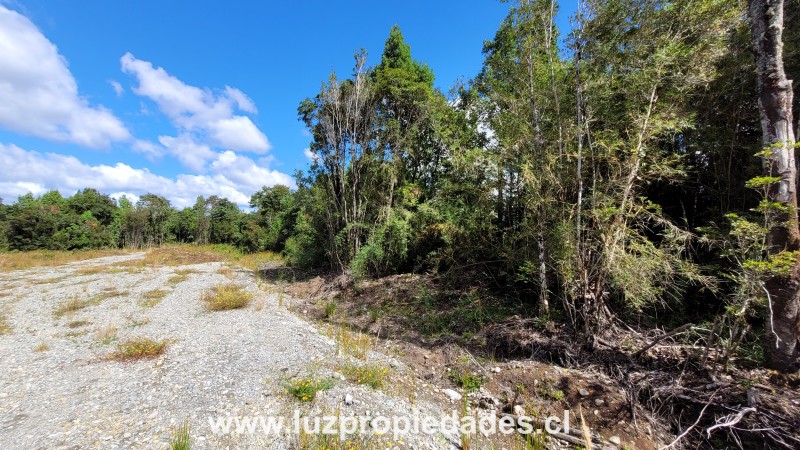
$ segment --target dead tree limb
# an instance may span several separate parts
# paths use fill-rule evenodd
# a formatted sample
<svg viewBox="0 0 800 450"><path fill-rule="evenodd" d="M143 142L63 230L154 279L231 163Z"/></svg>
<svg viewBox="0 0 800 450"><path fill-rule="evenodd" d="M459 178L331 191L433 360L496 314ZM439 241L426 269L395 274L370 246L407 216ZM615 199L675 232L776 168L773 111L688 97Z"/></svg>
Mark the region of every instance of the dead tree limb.
<svg viewBox="0 0 800 450"><path fill-rule="evenodd" d="M669 332L663 335L656 338L650 343L638 351L632 356L639 357L648 350L653 347L659 342L665 339L685 331L693 326L693 324L689 323L676 328Z"/></svg>

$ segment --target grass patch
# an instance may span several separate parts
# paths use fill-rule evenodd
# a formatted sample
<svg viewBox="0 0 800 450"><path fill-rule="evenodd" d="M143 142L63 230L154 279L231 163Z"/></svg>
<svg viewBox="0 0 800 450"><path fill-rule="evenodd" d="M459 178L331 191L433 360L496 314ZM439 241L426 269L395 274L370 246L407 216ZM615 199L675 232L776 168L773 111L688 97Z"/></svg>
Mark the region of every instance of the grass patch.
<svg viewBox="0 0 800 450"><path fill-rule="evenodd" d="M35 347L34 347L33 351L36 352L45 352L49 350L50 350L50 346L48 344L44 343L40 343L40 344Z"/></svg>
<svg viewBox="0 0 800 450"><path fill-rule="evenodd" d="M202 300L208 310L215 311L219 311L243 308L247 306L253 298L252 294L244 290L239 286L230 282L229 284L223 284L212 287L211 291L207 292L202 296Z"/></svg>
<svg viewBox="0 0 800 450"><path fill-rule="evenodd" d="M564 397L564 392L561 390L555 387L549 382L546 380L538 390L538 393L540 397L554 401L561 401Z"/></svg>
<svg viewBox="0 0 800 450"><path fill-rule="evenodd" d="M283 260L280 254L271 252L260 252L258 253L244 254L234 260L235 262L247 269L256 272L268 265L273 265L276 263L283 263Z"/></svg>
<svg viewBox="0 0 800 450"><path fill-rule="evenodd" d="M4 252L0 253L0 272L5 272L25 269L42 266L56 266L65 264L71 262L109 256L125 254L128 251L115 249L113 250L92 250L70 251L59 251L41 250L26 252Z"/></svg>
<svg viewBox="0 0 800 450"><path fill-rule="evenodd" d="M185 421L174 430L170 442L170 450L190 450L190 426L188 422L189 421Z"/></svg>
<svg viewBox="0 0 800 450"><path fill-rule="evenodd" d="M148 250L142 261L143 265L156 267L161 266L178 266L214 262L225 262L234 258L241 254L235 247L224 245L217 245L201 246L188 244L180 245L174 244L172 245L163 245L159 247Z"/></svg>
<svg viewBox="0 0 800 450"><path fill-rule="evenodd" d="M6 314L2 313L0 313L0 335L7 335L12 333L12 328L6 316Z"/></svg>
<svg viewBox="0 0 800 450"><path fill-rule="evenodd" d="M93 300L98 303L111 298L127 295L127 292L117 290L116 288L110 287L109 288L105 288L98 294L93 297Z"/></svg>
<svg viewBox="0 0 800 450"><path fill-rule="evenodd" d="M79 320L75 321L71 321L66 325L70 328L77 328L91 324L91 322L84 320Z"/></svg>
<svg viewBox="0 0 800 450"><path fill-rule="evenodd" d="M473 392L478 390L486 382L486 378L478 375L466 369L457 369L451 371L449 375L450 380L463 389L468 392Z"/></svg>
<svg viewBox="0 0 800 450"><path fill-rule="evenodd" d="M168 294L168 290L159 289L155 289L144 293L142 299L138 302L140 306L145 307L153 307L159 304L164 297Z"/></svg>
<svg viewBox="0 0 800 450"><path fill-rule="evenodd" d="M336 341L336 355L343 354L352 356L362 360L366 358L368 352L372 346L372 340L370 336L365 334L354 331L347 326L344 324L328 328L328 336L332 338Z"/></svg>
<svg viewBox="0 0 800 450"><path fill-rule="evenodd" d="M168 345L168 341L155 341L149 338L141 337L137 337L124 341L117 344L117 350L111 356L112 359L120 361L135 360L153 358L162 355L165 351Z"/></svg>
<svg viewBox="0 0 800 450"><path fill-rule="evenodd" d="M305 378L296 378L289 380L286 384L286 393L287 393L296 399L303 402L311 402L315 399L316 395L319 391L331 389L333 386L333 380L327 379L317 380L312 376Z"/></svg>
<svg viewBox="0 0 800 450"><path fill-rule="evenodd" d="M390 371L389 368L377 364L357 365L349 364L340 368L341 373L349 380L356 383L368 386L374 389L381 389L385 384L389 376Z"/></svg>
<svg viewBox="0 0 800 450"><path fill-rule="evenodd" d="M95 275L104 272L107 268L103 266L90 266L88 267L80 268L74 272L74 275L80 276Z"/></svg>
<svg viewBox="0 0 800 450"><path fill-rule="evenodd" d="M125 295L127 293L115 290L114 288L107 288L98 294L86 299L82 299L77 297L73 297L69 300L63 303L54 309L53 313L56 318L60 318L67 314L71 314L91 306L96 306L108 299Z"/></svg>
<svg viewBox="0 0 800 450"><path fill-rule="evenodd" d="M324 305L323 310L323 316L325 319L329 319L333 317L335 313L337 308L337 304L334 300L330 300Z"/></svg>
<svg viewBox="0 0 800 450"><path fill-rule="evenodd" d="M74 297L69 300L63 303L54 309L53 313L56 318L60 318L67 314L72 314L83 309L87 308L96 304L92 299L81 299Z"/></svg>
<svg viewBox="0 0 800 450"><path fill-rule="evenodd" d="M86 329L81 329L83 330L76 330L65 333L64 337L70 337L74 338L84 336L88 334L90 330Z"/></svg>
<svg viewBox="0 0 800 450"><path fill-rule="evenodd" d="M187 280L191 274L199 273L198 271L190 269L181 269L175 271L173 275L168 279L168 283L175 285Z"/></svg>

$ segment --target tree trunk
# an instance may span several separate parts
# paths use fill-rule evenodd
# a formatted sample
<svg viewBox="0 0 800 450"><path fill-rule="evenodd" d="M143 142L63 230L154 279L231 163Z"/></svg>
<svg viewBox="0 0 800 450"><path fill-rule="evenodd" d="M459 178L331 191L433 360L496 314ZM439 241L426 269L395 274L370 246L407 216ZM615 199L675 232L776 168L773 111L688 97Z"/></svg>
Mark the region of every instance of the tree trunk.
<svg viewBox="0 0 800 450"><path fill-rule="evenodd" d="M764 146L772 149L773 155L764 166L765 175L781 177L769 192L769 199L788 207L789 212L780 217L768 232L767 239L770 253L774 254L782 251L797 251L800 247L800 231L798 227L797 200L797 177L794 150L795 139L793 127L792 103L793 99L792 84L786 77L783 59L783 0L749 0L748 9L756 58L758 82L758 101L761 120ZM768 367L785 372L797 371L798 341L800 334L800 266L796 262L789 276L774 276L764 284L769 298L771 315L765 352Z"/></svg>

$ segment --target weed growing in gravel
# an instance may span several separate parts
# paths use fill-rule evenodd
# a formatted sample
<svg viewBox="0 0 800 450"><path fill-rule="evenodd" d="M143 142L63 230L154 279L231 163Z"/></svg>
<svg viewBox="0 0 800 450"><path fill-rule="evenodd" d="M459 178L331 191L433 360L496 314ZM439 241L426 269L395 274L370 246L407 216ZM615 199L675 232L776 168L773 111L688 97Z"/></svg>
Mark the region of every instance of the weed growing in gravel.
<svg viewBox="0 0 800 450"><path fill-rule="evenodd" d="M168 341L155 341L149 338L141 337L137 337L124 341L117 344L117 351L112 354L111 358L119 361L132 360L151 358L162 355L165 351L168 345Z"/></svg>
<svg viewBox="0 0 800 450"><path fill-rule="evenodd" d="M53 312L53 313L56 318L60 318L67 314L73 313L91 306L95 306L110 298L117 297L125 295L126 294L113 288L109 288L104 290L100 293L90 298L82 299L74 297L58 306Z"/></svg>
<svg viewBox="0 0 800 450"><path fill-rule="evenodd" d="M91 266L85 267L79 269L74 272L74 274L79 276L86 275L93 275L98 274L105 271L107 267L101 266Z"/></svg>
<svg viewBox="0 0 800 450"><path fill-rule="evenodd" d="M0 314L0 335L5 335L10 334L12 333L12 329L5 314L1 313Z"/></svg>
<svg viewBox="0 0 800 450"><path fill-rule="evenodd" d="M372 345L372 340L369 335L364 334L353 331L345 325L328 328L328 336L332 338L336 341L336 355L343 354L353 356L359 359L365 359Z"/></svg>
<svg viewBox="0 0 800 450"><path fill-rule="evenodd" d="M388 368L380 365L374 364L360 365L349 364L340 368L341 373L350 381L365 385L375 389L381 389L385 384L390 372Z"/></svg>
<svg viewBox="0 0 800 450"><path fill-rule="evenodd" d="M190 450L190 426L188 422L189 421L185 421L174 430L170 443L170 450Z"/></svg>
<svg viewBox="0 0 800 450"><path fill-rule="evenodd" d="M167 290L160 289L156 289L144 293L142 299L138 302L140 306L145 307L153 307L159 304L162 299L168 294Z"/></svg>
<svg viewBox="0 0 800 450"><path fill-rule="evenodd" d="M253 298L252 294L244 290L236 284L231 283L219 285L212 287L211 291L204 294L202 300L208 310L215 311L229 310L234 309L243 308L247 306Z"/></svg>
<svg viewBox="0 0 800 450"><path fill-rule="evenodd" d="M264 308L265 304L265 301L262 299L260 299L256 301L254 305L254 310L256 311L260 311Z"/></svg>
<svg viewBox="0 0 800 450"><path fill-rule="evenodd" d="M101 292L93 297L93 301L98 304L103 301L107 299L127 295L127 292L116 290L118 289L111 287L107 287L109 288L104 288Z"/></svg>
<svg viewBox="0 0 800 450"><path fill-rule="evenodd" d="M198 271L190 269L181 269L175 271L173 275L168 279L168 283L175 285L187 280L189 277L189 275L199 273Z"/></svg>
<svg viewBox="0 0 800 450"><path fill-rule="evenodd" d="M304 402L312 402L315 398L317 393L322 390L332 389L333 385L333 381L330 379L318 380L313 377L305 378L296 378L288 381L286 385L286 392L298 400Z"/></svg>
<svg viewBox="0 0 800 450"><path fill-rule="evenodd" d="M486 378L478 375L466 369L458 369L450 371L449 377L454 383L468 392L472 392L477 391L486 380Z"/></svg>
<svg viewBox="0 0 800 450"><path fill-rule="evenodd" d="M40 343L40 344L33 348L34 352L44 352L50 350L50 346L48 344L44 343Z"/></svg>
<svg viewBox="0 0 800 450"><path fill-rule="evenodd" d="M233 279L234 273L231 267L225 266L222 267L217 270L218 274L222 275L228 279L231 280Z"/></svg>
<svg viewBox="0 0 800 450"><path fill-rule="evenodd" d="M91 324L91 322L84 320L80 320L76 321L71 321L66 325L70 328L77 328Z"/></svg>
<svg viewBox="0 0 800 450"><path fill-rule="evenodd" d="M103 327L105 328L98 329L95 333L95 338L103 345L108 345L117 340L117 333L118 329L115 327Z"/></svg>
<svg viewBox="0 0 800 450"><path fill-rule="evenodd" d="M345 440L341 439L338 433L334 434L309 434L301 432L292 448L299 450L369 450L381 448L391 448L390 446L377 442L380 438L373 436L347 436Z"/></svg>
<svg viewBox="0 0 800 450"><path fill-rule="evenodd" d="M53 313L56 318L60 318L67 314L71 314L95 304L91 299L81 299L74 297L69 300L63 303L56 308Z"/></svg>
<svg viewBox="0 0 800 450"><path fill-rule="evenodd" d="M64 337L74 337L72 338L84 336L88 334L89 330L84 329L82 330L76 330L65 333Z"/></svg>
<svg viewBox="0 0 800 450"><path fill-rule="evenodd" d="M130 321L130 326L131 328L135 328L149 324L152 320L149 318L144 318L142 319L129 319Z"/></svg>

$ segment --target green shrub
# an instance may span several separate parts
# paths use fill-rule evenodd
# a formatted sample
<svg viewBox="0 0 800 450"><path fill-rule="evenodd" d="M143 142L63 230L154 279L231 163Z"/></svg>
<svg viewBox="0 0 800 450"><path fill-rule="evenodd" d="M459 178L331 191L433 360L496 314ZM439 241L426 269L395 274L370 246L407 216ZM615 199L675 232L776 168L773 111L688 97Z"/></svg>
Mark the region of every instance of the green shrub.
<svg viewBox="0 0 800 450"><path fill-rule="evenodd" d="M466 369L457 369L455 370L451 370L449 377L454 383L466 391L471 392L477 391L485 382L486 378L478 375Z"/></svg>
<svg viewBox="0 0 800 450"><path fill-rule="evenodd" d="M317 380L312 376L305 378L296 378L287 382L286 387L286 392L298 400L304 402L312 402L315 398L317 393L322 390L332 389L333 383L331 379Z"/></svg>

